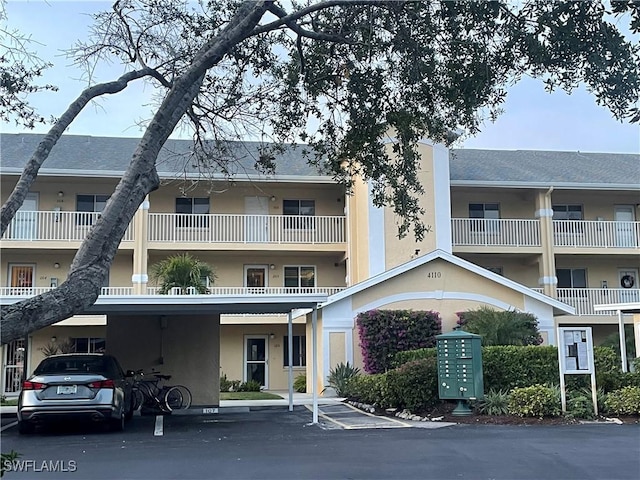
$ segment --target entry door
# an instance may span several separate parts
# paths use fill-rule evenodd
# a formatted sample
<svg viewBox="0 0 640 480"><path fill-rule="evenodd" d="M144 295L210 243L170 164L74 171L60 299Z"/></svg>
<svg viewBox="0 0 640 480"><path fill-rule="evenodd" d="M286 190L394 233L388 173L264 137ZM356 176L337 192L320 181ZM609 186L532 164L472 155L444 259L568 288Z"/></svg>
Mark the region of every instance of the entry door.
<svg viewBox="0 0 640 480"><path fill-rule="evenodd" d="M15 293L20 294L25 294L30 293L29 290L33 287L34 265L17 265L13 264L9 266L10 272L10 278L12 290L15 290Z"/></svg>
<svg viewBox="0 0 640 480"><path fill-rule="evenodd" d="M13 227L13 238L20 240L32 240L37 238L37 221L38 199L38 193L28 193L22 205L17 211L12 223Z"/></svg>
<svg viewBox="0 0 640 480"><path fill-rule="evenodd" d="M264 293L268 283L268 278L267 273L268 269L268 265L245 265L244 269L245 287L247 287L249 293Z"/></svg>
<svg viewBox="0 0 640 480"><path fill-rule="evenodd" d="M25 355L25 344L24 339L19 339L11 342L5 346L5 356L3 382L3 394L17 394L21 389L23 375Z"/></svg>
<svg viewBox="0 0 640 480"><path fill-rule="evenodd" d="M638 269L635 268L619 269L619 280L620 296L619 300L621 303L640 302L640 287L638 284Z"/></svg>
<svg viewBox="0 0 640 480"><path fill-rule="evenodd" d="M616 246L621 247L633 247L637 244L636 241L634 207L630 205L617 205L615 208L615 224Z"/></svg>
<svg viewBox="0 0 640 480"><path fill-rule="evenodd" d="M245 230L247 242L267 242L269 239L269 225L268 221L269 209L269 201L268 197L250 196L252 197L245 197Z"/></svg>
<svg viewBox="0 0 640 480"><path fill-rule="evenodd" d="M243 381L255 380L260 383L261 387L268 388L268 335L249 335L245 336L244 375Z"/></svg>

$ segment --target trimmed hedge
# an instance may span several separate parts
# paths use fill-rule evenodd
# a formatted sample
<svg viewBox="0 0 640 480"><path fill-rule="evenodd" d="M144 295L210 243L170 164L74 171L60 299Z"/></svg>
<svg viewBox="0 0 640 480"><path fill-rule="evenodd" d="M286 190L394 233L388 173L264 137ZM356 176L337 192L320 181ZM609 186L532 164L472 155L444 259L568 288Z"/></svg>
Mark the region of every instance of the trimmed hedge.
<svg viewBox="0 0 640 480"><path fill-rule="evenodd" d="M381 374L365 375L358 375L350 385L349 397L382 408L392 407L401 409L406 408L412 411L421 411L439 402L438 391L437 362L435 358L427 358L408 363L398 368Z"/></svg>
<svg viewBox="0 0 640 480"><path fill-rule="evenodd" d="M494 390L511 390L517 387L526 387L538 384L559 384L559 371L556 347L548 346L492 346L482 348L484 384L485 391Z"/></svg>
<svg viewBox="0 0 640 480"><path fill-rule="evenodd" d="M435 346L435 336L441 333L441 319L439 313L434 311L388 310L372 310L358 314L356 321L358 329L364 364L364 370L369 373L382 373L394 367L393 360L397 352Z"/></svg>
<svg viewBox="0 0 640 480"><path fill-rule="evenodd" d="M537 384L559 384L559 370L557 354L557 348L553 346L491 346L482 348L484 387L485 392L492 390L504 390L509 391L517 387L526 387ZM594 347L594 360L596 372L596 383L598 388L606 392L614 391L626 386L640 386L640 367L633 373L622 373L619 359L613 349L609 347ZM410 351L396 353L393 364L399 366L407 362L427 358L435 358L437 353L435 348L424 348ZM586 387L590 387L590 380L589 375L565 375L567 390L576 390ZM640 360L636 362L640 365Z"/></svg>

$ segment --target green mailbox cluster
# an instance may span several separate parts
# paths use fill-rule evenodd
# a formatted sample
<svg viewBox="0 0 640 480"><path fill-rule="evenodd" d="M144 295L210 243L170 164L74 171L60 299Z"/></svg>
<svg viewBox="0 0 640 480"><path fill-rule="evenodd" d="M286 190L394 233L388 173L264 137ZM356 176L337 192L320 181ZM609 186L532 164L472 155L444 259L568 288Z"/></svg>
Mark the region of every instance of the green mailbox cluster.
<svg viewBox="0 0 640 480"><path fill-rule="evenodd" d="M437 348L439 390L439 398L444 399L472 400L484 398L483 375L481 352L481 336L463 331L455 331L436 336Z"/></svg>

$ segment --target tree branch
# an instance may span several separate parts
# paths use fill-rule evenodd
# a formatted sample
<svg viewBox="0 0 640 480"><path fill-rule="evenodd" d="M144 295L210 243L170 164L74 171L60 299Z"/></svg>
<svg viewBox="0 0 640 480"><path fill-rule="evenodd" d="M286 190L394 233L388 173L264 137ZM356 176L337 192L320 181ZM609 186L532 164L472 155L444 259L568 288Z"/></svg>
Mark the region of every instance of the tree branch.
<svg viewBox="0 0 640 480"><path fill-rule="evenodd" d="M0 236L4 235L17 210L22 204L30 188L37 176L40 168L52 149L66 129L89 102L96 97L106 94L113 94L122 91L132 81L147 76L152 76L160 81L165 81L155 70L148 68L125 73L117 80L92 86L84 90L78 98L73 102L40 142L37 148L27 163L15 187L7 200L2 207L0 215Z"/></svg>

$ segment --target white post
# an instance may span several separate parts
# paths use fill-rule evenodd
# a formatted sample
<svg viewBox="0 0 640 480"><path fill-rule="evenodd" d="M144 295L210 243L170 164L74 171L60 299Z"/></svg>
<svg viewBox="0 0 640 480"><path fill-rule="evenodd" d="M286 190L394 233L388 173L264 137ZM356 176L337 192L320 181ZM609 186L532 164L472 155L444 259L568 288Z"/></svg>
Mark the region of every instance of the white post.
<svg viewBox="0 0 640 480"><path fill-rule="evenodd" d="M312 383L313 405L313 417L312 424L318 424L318 399L317 372L318 366L317 355L318 351L317 344L317 306L314 306L312 314L312 359L313 363L312 368Z"/></svg>
<svg viewBox="0 0 640 480"><path fill-rule="evenodd" d="M591 373L591 381L592 397L594 412L596 416L598 415L597 392L595 373Z"/></svg>
<svg viewBox="0 0 640 480"><path fill-rule="evenodd" d="M292 313L291 310L288 314L288 373L289 395L289 411L293 411L293 365L292 367L293 360L292 319Z"/></svg>
<svg viewBox="0 0 640 480"><path fill-rule="evenodd" d="M626 373L627 371L626 345L625 331L624 326L624 319L622 311L618 310L619 331L620 341L620 347L622 367L622 371Z"/></svg>

